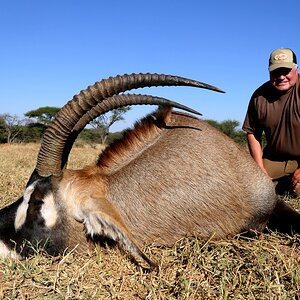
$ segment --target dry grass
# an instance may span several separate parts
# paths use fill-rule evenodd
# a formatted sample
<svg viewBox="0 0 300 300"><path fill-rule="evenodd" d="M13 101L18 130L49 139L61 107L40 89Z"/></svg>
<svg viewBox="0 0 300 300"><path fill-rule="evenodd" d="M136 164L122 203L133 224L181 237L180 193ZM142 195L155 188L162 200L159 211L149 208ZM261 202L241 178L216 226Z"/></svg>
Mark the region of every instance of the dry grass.
<svg viewBox="0 0 300 300"><path fill-rule="evenodd" d="M150 257L159 263L160 268L159 272L148 272L134 265L125 254L117 248L101 248L91 254L76 255L72 250L59 257L52 257L38 251L32 258L22 261L7 260L0 262L0 299L7 299L299 299L300 291L300 249L300 236L292 237L274 234L262 234L252 239L247 239L239 237L225 241L184 240L180 241L172 248L147 247L145 250ZM34 168L38 145L1 145L0 150L1 159L0 178L0 206L10 203L20 196L28 178ZM95 160L99 150L89 147L73 148L69 166L77 168ZM299 209L299 200L290 200L291 204Z"/></svg>

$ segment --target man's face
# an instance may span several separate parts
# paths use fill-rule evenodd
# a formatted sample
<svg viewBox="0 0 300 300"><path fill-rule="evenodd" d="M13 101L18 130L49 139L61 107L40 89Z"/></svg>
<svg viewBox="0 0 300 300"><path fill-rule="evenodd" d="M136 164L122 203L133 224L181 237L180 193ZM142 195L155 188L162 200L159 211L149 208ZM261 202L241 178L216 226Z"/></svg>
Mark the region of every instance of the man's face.
<svg viewBox="0 0 300 300"><path fill-rule="evenodd" d="M280 68L273 70L275 71L270 72L270 81L275 88L279 91L286 91L290 89L291 87L295 85L298 79L298 68L297 66L291 69L287 68Z"/></svg>

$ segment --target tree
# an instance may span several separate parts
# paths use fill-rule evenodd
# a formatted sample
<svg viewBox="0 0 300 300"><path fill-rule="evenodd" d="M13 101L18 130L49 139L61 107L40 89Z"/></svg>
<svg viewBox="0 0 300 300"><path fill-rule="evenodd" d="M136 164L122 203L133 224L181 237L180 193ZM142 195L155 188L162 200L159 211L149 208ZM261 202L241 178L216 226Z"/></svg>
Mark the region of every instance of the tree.
<svg viewBox="0 0 300 300"><path fill-rule="evenodd" d="M52 122L55 116L60 109L61 108L56 107L52 107L46 106L45 107L41 107L35 110L30 111L24 114L26 116L30 118L35 118L37 122L41 124L48 125Z"/></svg>
<svg viewBox="0 0 300 300"><path fill-rule="evenodd" d="M241 124L238 121L234 120L226 120L220 123L220 130L230 137L234 139L234 136L235 138L237 131L238 133L237 127Z"/></svg>
<svg viewBox="0 0 300 300"><path fill-rule="evenodd" d="M2 117L1 115L0 117L0 143L5 143L7 141L6 134L5 125L6 127L5 121Z"/></svg>
<svg viewBox="0 0 300 300"><path fill-rule="evenodd" d="M27 120L22 120L17 116L6 113L0 115L0 132L1 130L0 136L2 141L6 140L5 141L10 144L18 140L19 136L20 138L25 123L27 123Z"/></svg>
<svg viewBox="0 0 300 300"><path fill-rule="evenodd" d="M28 126L24 126L22 132L23 141L26 142L36 142L40 141L47 127L46 125L39 123L35 122L31 122L26 125Z"/></svg>
<svg viewBox="0 0 300 300"><path fill-rule="evenodd" d="M231 138L239 144L241 145L245 145L247 142L246 138L246 134L241 130L237 129L240 125L240 123L238 121L234 120L227 120L220 123L214 120L206 120L207 123L218 129Z"/></svg>
<svg viewBox="0 0 300 300"><path fill-rule="evenodd" d="M106 143L110 128L113 124L119 121L124 120L124 114L130 110L131 108L128 106L124 107L121 107L117 109L112 110L109 112L105 114L101 115L90 122L90 125L96 130L97 134L98 136L99 134L100 143L104 144Z"/></svg>

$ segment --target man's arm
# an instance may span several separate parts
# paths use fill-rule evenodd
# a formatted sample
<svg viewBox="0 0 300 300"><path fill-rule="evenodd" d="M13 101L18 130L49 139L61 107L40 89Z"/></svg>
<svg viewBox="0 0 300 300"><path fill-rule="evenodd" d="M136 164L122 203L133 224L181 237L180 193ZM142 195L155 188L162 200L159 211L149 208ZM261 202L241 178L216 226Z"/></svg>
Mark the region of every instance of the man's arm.
<svg viewBox="0 0 300 300"><path fill-rule="evenodd" d="M263 165L262 152L261 141L256 138L254 134L250 133L247 133L247 137L248 145L250 153L254 160L263 171L267 174L267 172Z"/></svg>

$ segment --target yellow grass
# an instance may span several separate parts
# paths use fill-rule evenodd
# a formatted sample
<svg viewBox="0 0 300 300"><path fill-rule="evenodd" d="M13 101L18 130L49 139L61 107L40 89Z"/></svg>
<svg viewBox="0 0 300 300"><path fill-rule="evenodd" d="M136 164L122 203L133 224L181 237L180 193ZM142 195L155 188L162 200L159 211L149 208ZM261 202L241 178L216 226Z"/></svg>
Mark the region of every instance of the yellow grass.
<svg viewBox="0 0 300 300"><path fill-rule="evenodd" d="M39 252L29 259L22 261L5 260L0 262L0 299L7 299L299 299L300 291L300 240L299 236L290 237L273 233L259 235L251 240L239 237L224 241L185 240L179 241L173 248L159 248L150 246L145 249L146 253L161 266L159 272L148 272L134 265L125 253L116 248L103 247L91 254L77 255L71 250L58 257L51 257L45 253ZM33 170L39 145L31 144L29 145L0 145L0 207L5 205L17 199L21 194L28 178ZM72 149L69 166L73 168L78 168L96 160L99 149L86 146ZM290 200L292 205L299 209L299 200Z"/></svg>

